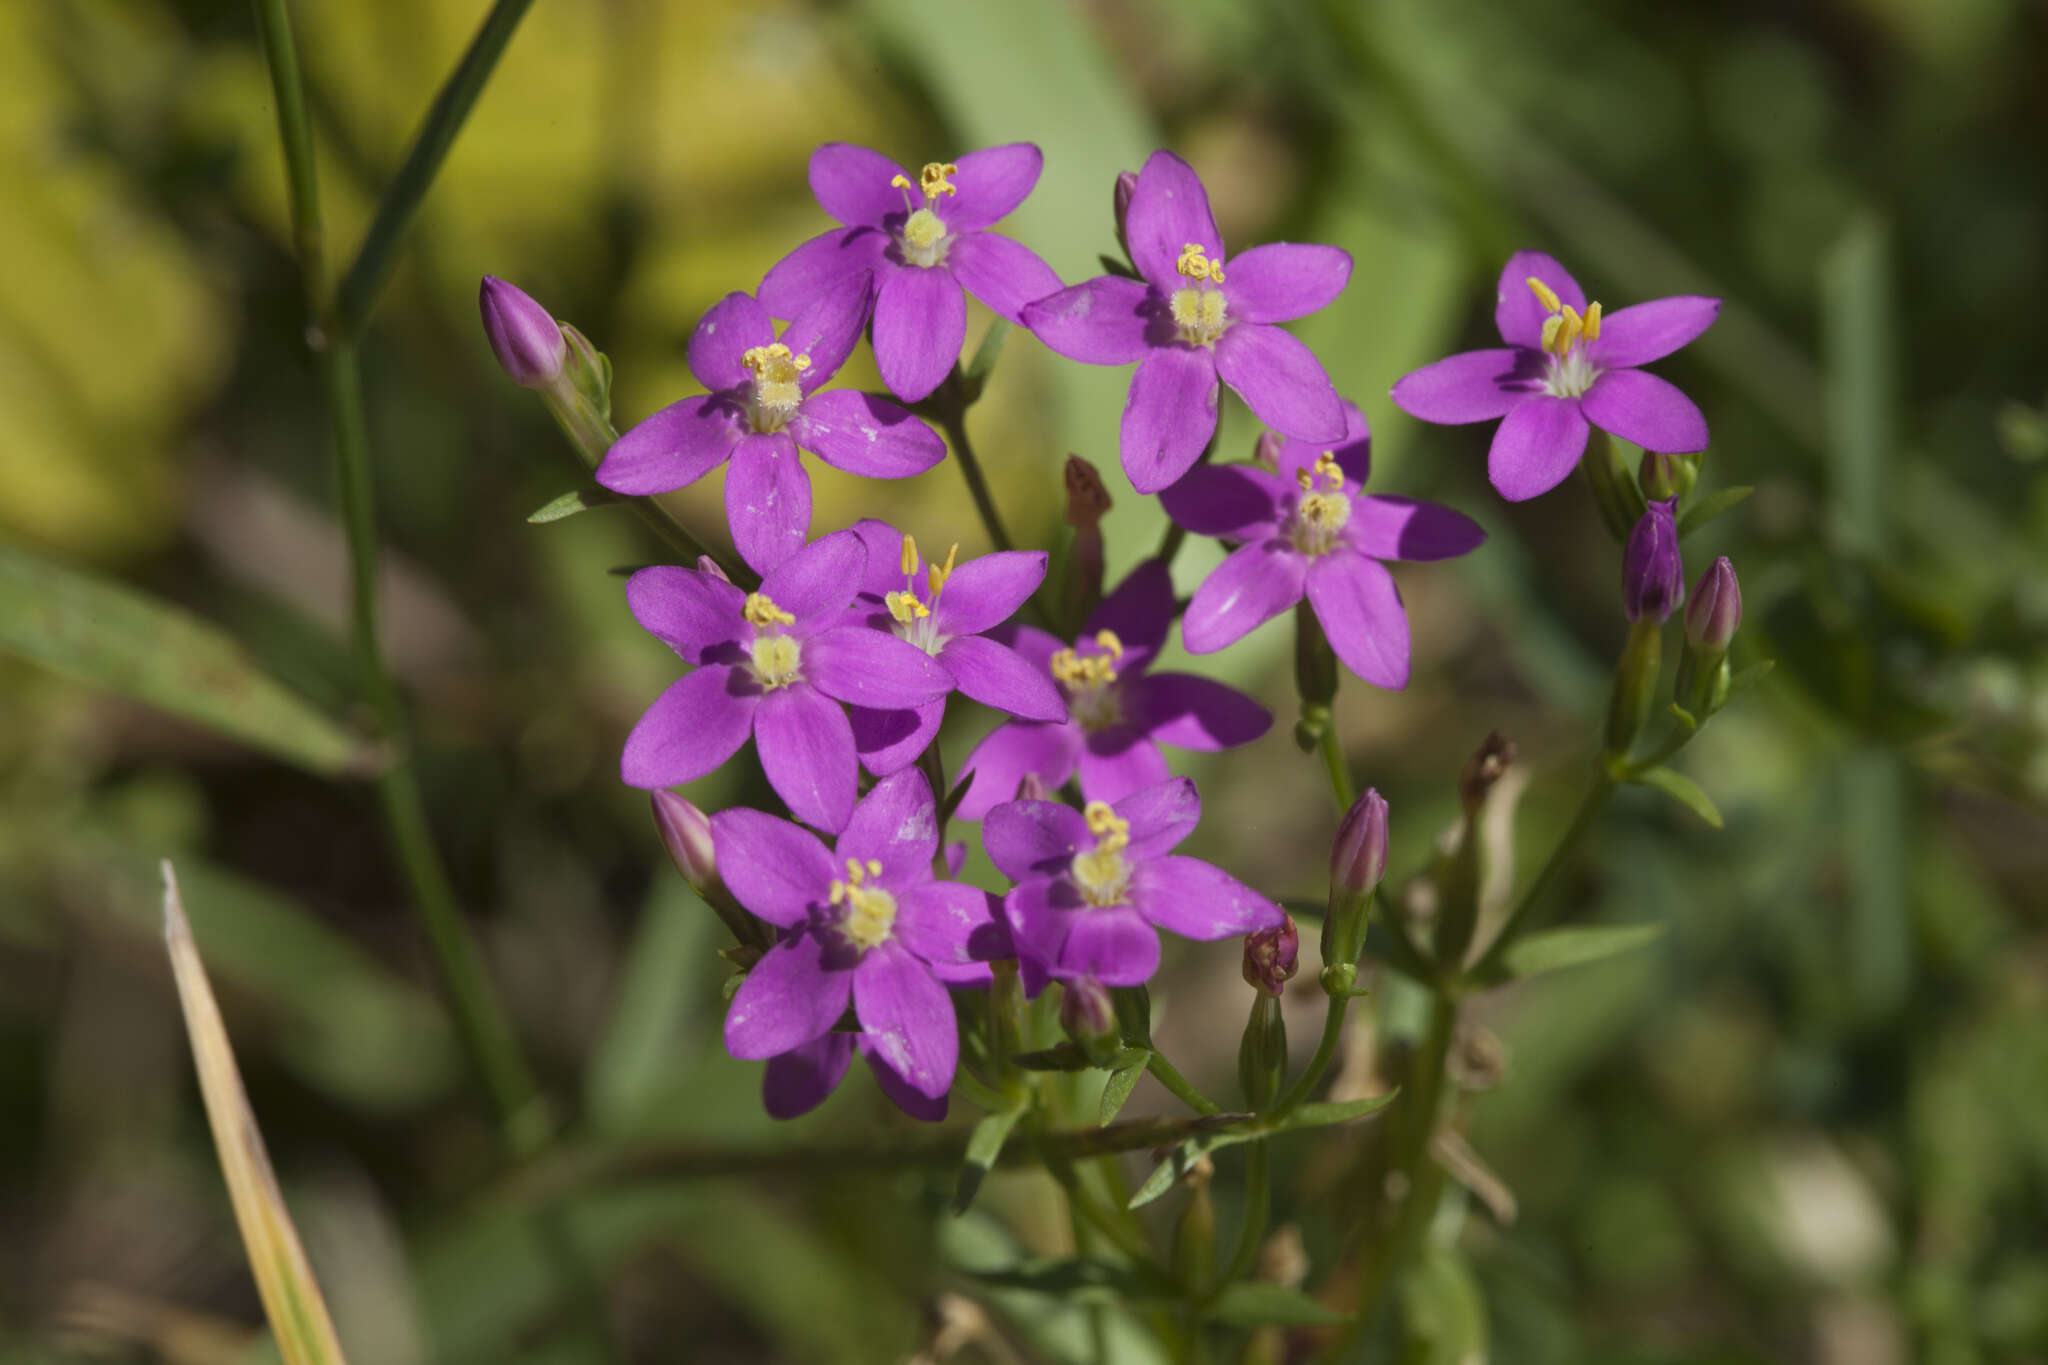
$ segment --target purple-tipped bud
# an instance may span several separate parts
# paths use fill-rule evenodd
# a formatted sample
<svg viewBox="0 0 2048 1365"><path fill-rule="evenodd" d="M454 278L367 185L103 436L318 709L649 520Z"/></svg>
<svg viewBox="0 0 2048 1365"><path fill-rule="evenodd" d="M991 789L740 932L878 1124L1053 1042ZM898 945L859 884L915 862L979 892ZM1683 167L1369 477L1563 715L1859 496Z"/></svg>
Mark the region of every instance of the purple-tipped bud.
<svg viewBox="0 0 2048 1365"><path fill-rule="evenodd" d="M1375 889L1384 875L1388 854L1388 805L1375 789L1369 789L1352 804L1341 823L1332 849L1331 862L1331 880L1334 890L1351 895L1365 895Z"/></svg>
<svg viewBox="0 0 2048 1365"><path fill-rule="evenodd" d="M650 794L654 818L665 846L685 880L701 895L708 895L718 880L710 823L706 814L692 803L668 790L658 789Z"/></svg>
<svg viewBox="0 0 2048 1365"><path fill-rule="evenodd" d="M965 841L951 841L944 844L941 849L942 859L949 878L958 878L965 863L967 852L967 845Z"/></svg>
<svg viewBox="0 0 2048 1365"><path fill-rule="evenodd" d="M1650 619L1661 625L1684 600L1683 570L1675 518L1675 500L1651 501L1629 536L1624 555L1624 609L1629 620Z"/></svg>
<svg viewBox="0 0 2048 1365"><path fill-rule="evenodd" d="M1052 794L1043 778L1034 772L1026 772L1020 781L1017 797L1019 801L1046 801L1052 799Z"/></svg>
<svg viewBox="0 0 2048 1365"><path fill-rule="evenodd" d="M1277 998L1283 993L1286 982L1296 975L1298 968L1298 930L1292 916L1284 916L1278 927L1258 931L1245 936L1242 970L1245 981L1266 995Z"/></svg>
<svg viewBox="0 0 2048 1365"><path fill-rule="evenodd" d="M1269 430L1262 433L1255 443L1252 459L1253 464L1269 471L1277 471L1279 464L1279 456L1285 444L1285 438Z"/></svg>
<svg viewBox="0 0 2048 1365"><path fill-rule="evenodd" d="M1116 236L1120 246L1128 253L1129 249L1126 230L1126 222L1130 204L1137 185L1138 177L1134 172L1124 171L1119 173L1113 191L1113 213Z"/></svg>
<svg viewBox="0 0 2048 1365"><path fill-rule="evenodd" d="M479 297L481 317L488 340L500 366L513 381L523 387L538 390L549 388L561 378L569 350L558 322L529 295L499 278L484 276Z"/></svg>
<svg viewBox="0 0 2048 1365"><path fill-rule="evenodd" d="M1063 981L1059 1015L1063 1030L1078 1043L1101 1045L1114 1041L1118 1033L1118 1023L1113 1000L1108 989L1092 976Z"/></svg>
<svg viewBox="0 0 2048 1365"><path fill-rule="evenodd" d="M1690 604L1684 614L1684 626L1688 645L1704 654L1717 656L1726 652L1740 625L1742 610L1739 582L1729 559L1724 555L1713 562L1696 583Z"/></svg>
<svg viewBox="0 0 2048 1365"><path fill-rule="evenodd" d="M723 567L709 554L699 556L696 566L699 571L722 581L730 582L729 577Z"/></svg>

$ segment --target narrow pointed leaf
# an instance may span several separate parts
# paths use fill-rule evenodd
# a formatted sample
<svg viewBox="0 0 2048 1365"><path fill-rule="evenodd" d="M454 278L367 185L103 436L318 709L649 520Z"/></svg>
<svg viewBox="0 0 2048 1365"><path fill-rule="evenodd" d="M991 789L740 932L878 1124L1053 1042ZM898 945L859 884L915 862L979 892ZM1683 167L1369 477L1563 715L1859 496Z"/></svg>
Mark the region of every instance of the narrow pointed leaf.
<svg viewBox="0 0 2048 1365"><path fill-rule="evenodd" d="M1021 1108L988 1114L979 1122L970 1137L957 1182L952 1207L955 1216L965 1213L971 1206L981 1184L998 1159L1005 1143L1022 1114Z"/></svg>
<svg viewBox="0 0 2048 1365"><path fill-rule="evenodd" d="M1262 1326L1305 1327L1334 1326L1349 1321L1348 1316L1295 1289L1271 1282L1242 1281L1228 1286L1203 1310L1203 1317L1242 1329Z"/></svg>
<svg viewBox="0 0 2048 1365"><path fill-rule="evenodd" d="M1661 790L1690 809L1711 827L1718 829L1723 827L1723 818L1710 797L1691 779L1668 767L1656 767L1640 774L1634 779L1637 783Z"/></svg>
<svg viewBox="0 0 2048 1365"><path fill-rule="evenodd" d="M1747 499L1754 493L1754 487L1745 485L1722 489L1700 500L1685 510L1678 520L1678 532L1681 538L1689 535Z"/></svg>
<svg viewBox="0 0 2048 1365"><path fill-rule="evenodd" d="M0 650L17 653L85 683L130 697L242 742L322 776L369 775L383 762L375 747L266 673L238 642L218 628L174 606L124 587L0 545Z"/></svg>
<svg viewBox="0 0 2048 1365"><path fill-rule="evenodd" d="M1131 1049L1127 1051L1136 1058L1111 1073L1102 1092L1098 1113L1098 1125L1106 1126L1114 1120L1145 1072L1151 1053L1144 1049Z"/></svg>
<svg viewBox="0 0 2048 1365"><path fill-rule="evenodd" d="M172 864L163 862L165 936L210 1125L236 1219L265 1311L285 1365L345 1365L345 1359L318 1285L291 1220L240 1077L227 1034L187 920Z"/></svg>
<svg viewBox="0 0 2048 1365"><path fill-rule="evenodd" d="M627 500L620 495L597 489L584 490L572 490L553 499L528 516L526 520L531 524L544 524L564 519L577 513L599 507L615 505Z"/></svg>
<svg viewBox="0 0 2048 1365"><path fill-rule="evenodd" d="M1277 1126L1276 1131L1289 1131L1344 1123L1369 1116L1382 1110L1399 1095L1397 1088L1381 1094L1347 1101L1305 1103L1290 1111Z"/></svg>

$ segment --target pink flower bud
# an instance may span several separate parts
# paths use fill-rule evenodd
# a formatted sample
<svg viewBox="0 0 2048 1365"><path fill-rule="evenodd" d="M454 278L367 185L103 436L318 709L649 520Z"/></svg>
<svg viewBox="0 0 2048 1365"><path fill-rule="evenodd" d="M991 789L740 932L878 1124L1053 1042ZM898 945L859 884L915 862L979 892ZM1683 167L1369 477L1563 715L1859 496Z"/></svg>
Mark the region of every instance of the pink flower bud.
<svg viewBox="0 0 2048 1365"><path fill-rule="evenodd" d="M664 788L651 792L652 809L657 828L675 864L688 883L701 895L708 895L711 888L719 885L710 822L706 814L689 801Z"/></svg>
<svg viewBox="0 0 2048 1365"><path fill-rule="evenodd" d="M1124 171L1119 173L1113 191L1113 213L1116 236L1120 245L1128 253L1126 222L1130 204L1139 178L1135 172Z"/></svg>
<svg viewBox="0 0 2048 1365"><path fill-rule="evenodd" d="M1059 1015L1063 1030L1077 1042L1102 1044L1114 1040L1118 1027L1113 1000L1107 988L1092 976L1063 981Z"/></svg>
<svg viewBox="0 0 2048 1365"><path fill-rule="evenodd" d="M699 571L723 581L730 582L729 578L723 567L713 558L709 554L699 556L696 566Z"/></svg>
<svg viewBox="0 0 2048 1365"><path fill-rule="evenodd" d="M1368 789L1352 806L1342 821L1332 849L1331 862L1331 882L1338 891L1353 895L1369 894L1384 876L1388 853L1388 805L1375 789Z"/></svg>
<svg viewBox="0 0 2048 1365"><path fill-rule="evenodd" d="M567 357L568 347L558 322L529 295L499 278L485 275L480 290L479 305L486 336L500 366L513 381L523 387L537 390L550 388L561 378Z"/></svg>
<svg viewBox="0 0 2048 1365"><path fill-rule="evenodd" d="M1700 653L1717 656L1726 652L1740 624L1742 607L1739 583L1729 558L1724 556L1715 560L1701 576L1694 588L1691 601L1685 612L1684 625L1688 644Z"/></svg>
<svg viewBox="0 0 2048 1365"><path fill-rule="evenodd" d="M1292 917L1283 915L1281 924L1273 928L1261 930L1245 936L1242 970L1245 981L1265 994L1277 998L1282 994L1286 983L1298 971L1298 929Z"/></svg>
<svg viewBox="0 0 2048 1365"><path fill-rule="evenodd" d="M1661 625L1685 598L1674 500L1652 501L1631 532L1624 553L1624 605L1627 618L1632 621L1648 618Z"/></svg>
<svg viewBox="0 0 2048 1365"><path fill-rule="evenodd" d="M1052 799L1052 795L1043 778L1034 772L1026 772L1021 779L1016 799L1023 801L1044 801Z"/></svg>

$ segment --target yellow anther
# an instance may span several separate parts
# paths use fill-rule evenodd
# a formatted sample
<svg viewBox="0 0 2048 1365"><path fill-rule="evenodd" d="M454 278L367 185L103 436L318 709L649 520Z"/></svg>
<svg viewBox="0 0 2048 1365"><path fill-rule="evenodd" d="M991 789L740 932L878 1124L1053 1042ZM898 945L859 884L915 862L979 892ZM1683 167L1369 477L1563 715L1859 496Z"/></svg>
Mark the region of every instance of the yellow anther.
<svg viewBox="0 0 2048 1365"><path fill-rule="evenodd" d="M1207 249L1201 243L1186 243L1182 248L1176 266L1177 273L1185 277L1196 280L1207 280L1222 284L1225 278L1220 256L1213 260L1207 253Z"/></svg>
<svg viewBox="0 0 2048 1365"><path fill-rule="evenodd" d="M755 592L748 595L743 606L743 618L758 629L765 629L775 626L793 624L796 618L790 613L782 609L763 593Z"/></svg>
<svg viewBox="0 0 2048 1365"><path fill-rule="evenodd" d="M867 860L866 867L868 874L872 876L879 876L882 870L882 865L878 859L872 859Z"/></svg>
<svg viewBox="0 0 2048 1365"><path fill-rule="evenodd" d="M1074 648L1065 648L1055 652L1050 661L1050 670L1057 681L1073 689L1080 690L1098 689L1116 680L1117 674L1112 657L1104 654L1082 656Z"/></svg>
<svg viewBox="0 0 2048 1365"><path fill-rule="evenodd" d="M1111 630L1103 629L1098 631L1095 637L1096 644L1106 652L1112 660L1122 660L1125 650L1118 636Z"/></svg>
<svg viewBox="0 0 2048 1365"><path fill-rule="evenodd" d="M1290 533L1297 548L1312 557L1324 554L1336 546L1339 531L1349 522L1352 511L1351 499L1344 491L1345 476L1333 453L1327 451L1320 453L1312 468L1297 470L1297 481L1303 493L1297 504Z"/></svg>
<svg viewBox="0 0 2048 1365"><path fill-rule="evenodd" d="M929 617L931 609L910 590L897 590L885 594L885 604L892 616L898 623L907 625L917 620Z"/></svg>
<svg viewBox="0 0 2048 1365"><path fill-rule="evenodd" d="M1526 283L1547 313L1555 314L1560 311L1561 301L1558 295L1545 283L1537 277L1531 276L1526 278Z"/></svg>
<svg viewBox="0 0 2048 1365"><path fill-rule="evenodd" d="M758 379L764 379L770 382L789 382L798 374L808 370L812 362L808 355L793 354L787 344L777 342L762 346L752 347L743 353L742 364Z"/></svg>
<svg viewBox="0 0 2048 1365"><path fill-rule="evenodd" d="M1084 807L1084 817L1091 833L1096 836L1098 849L1119 850L1129 845L1129 823L1117 814L1108 803L1093 800Z"/></svg>
<svg viewBox="0 0 2048 1365"><path fill-rule="evenodd" d="M1174 290L1169 299L1169 310L1180 340L1196 345L1211 345L1223 332L1226 319L1226 301L1222 292L1187 286Z"/></svg>
<svg viewBox="0 0 2048 1365"><path fill-rule="evenodd" d="M847 907L840 928L850 942L863 949L876 947L890 937L897 911L896 902L891 894L879 887L867 885L869 879L881 875L882 864L871 858L864 863L849 857L845 862L847 877L830 883L830 905Z"/></svg>
<svg viewBox="0 0 2048 1365"><path fill-rule="evenodd" d="M906 533L902 538L900 557L900 571L907 577L916 573L920 562L914 538Z"/></svg>
<svg viewBox="0 0 2048 1365"><path fill-rule="evenodd" d="M1601 304L1597 301L1590 303L1583 320L1584 339L1588 342L1596 341L1599 337L1601 320Z"/></svg>
<svg viewBox="0 0 2048 1365"><path fill-rule="evenodd" d="M954 570L957 558L958 542L951 545L943 565L934 565L929 567L927 576L930 595L935 599L939 596Z"/></svg>

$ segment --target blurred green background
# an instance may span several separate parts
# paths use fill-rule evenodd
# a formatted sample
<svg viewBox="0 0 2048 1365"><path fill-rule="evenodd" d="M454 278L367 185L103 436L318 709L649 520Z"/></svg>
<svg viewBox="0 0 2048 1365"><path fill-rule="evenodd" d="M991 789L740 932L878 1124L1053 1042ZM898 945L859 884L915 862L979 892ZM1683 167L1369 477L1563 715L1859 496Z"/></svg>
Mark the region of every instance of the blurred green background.
<svg viewBox="0 0 2048 1365"><path fill-rule="evenodd" d="M1478 517L1493 539L1468 561L1403 570L1418 666L1405 694L1346 684L1338 712L1357 772L1392 800L1397 876L1425 864L1461 760L1491 728L1520 743L1522 875L1556 839L1577 796L1619 640L1618 558L1580 484L1509 507L1484 482L1485 428L1422 428L1384 398L1401 372L1489 337L1494 274L1517 246L1550 249L1608 306L1688 291L1729 300L1706 339L1658 368L1702 402L1716 435L1704 479L1757 494L1686 544L1690 571L1733 555L1748 609L1736 659L1779 661L1684 757L1729 818L1721 834L1641 790L1619 799L1568 886L1577 918L1669 923L1655 950L1538 980L1478 1008L1506 1058L1503 1082L1472 1100L1471 1144L1515 1196L1512 1222L1473 1206L1459 1238L1488 1311L1438 1335L1441 1360L1851 1363L2048 1361L2048 86L2048 11L2025 0L1835 0L1647 6L1610 0L707 3L543 0L526 19L429 198L364 346L390 656L414 713L431 821L494 976L574 1141L891 1145L915 1134L859 1074L812 1119L777 1127L758 1114L758 1069L722 1055L719 930L675 876L615 759L626 730L678 666L631 622L614 569L662 555L617 512L525 524L576 472L540 406L497 374L475 319L480 274L517 282L613 355L621 426L691 390L682 345L700 312L825 225L803 178L816 142L865 142L911 165L1002 140L1040 143L1047 172L1008 228L1075 281L1109 248L1112 177L1168 144L1204 173L1232 248L1281 237L1341 243L1357 260L1347 295L1299 328L1376 430L1375 489L1441 498ZM998 1325L958 1360L1080 1360L1074 1313L960 1274L1068 1245L1054 1186L999 1174L966 1219L945 1215L950 1172L779 1162L772 1173L645 1183L575 1199L566 1232L587 1275L566 1283L501 1178L489 1110L468 1074L364 784L320 779L161 714L0 654L0 1360L245 1360L258 1314L197 1100L156 925L154 858L173 854L276 1161L356 1362L897 1362L930 1344L941 1294L969 1293ZM0 6L0 542L173 600L242 640L267 669L331 714L351 715L345 556L289 235L274 112L249 7L238 0L29 0ZM478 0L296 0L334 262L346 261L425 107L483 13ZM1054 544L1068 451L1110 470L1112 574L1149 552L1161 523L1113 469L1124 373L1060 363L1017 334L971 424L1013 529ZM1276 896L1318 898L1333 819L1318 767L1292 749L1288 628L1274 625L1209 667L1261 692L1281 718L1266 740L1189 771L1205 784L1204 853ZM1208 1089L1229 1091L1245 1003L1234 949L1179 946L1158 988L1161 1042ZM982 541L951 462L903 486L818 474L818 528L882 514L932 544ZM1299 1225L1318 1280L1331 1267L1349 1130L1283 1147L1276 1219ZM706 808L768 798L746 763L689 791ZM674 499L707 537L724 536L717 476ZM1306 971L1289 999L1296 1043L1312 1043L1321 1002ZM1411 1030L1413 1001L1389 984L1362 1029ZM988 720L958 707L944 743L955 768ZM1234 458L1254 433L1235 409L1222 438ZM1146 1081L1129 1113L1172 1109Z"/></svg>

